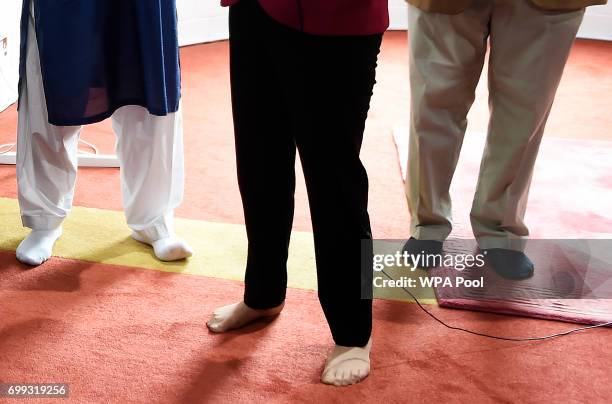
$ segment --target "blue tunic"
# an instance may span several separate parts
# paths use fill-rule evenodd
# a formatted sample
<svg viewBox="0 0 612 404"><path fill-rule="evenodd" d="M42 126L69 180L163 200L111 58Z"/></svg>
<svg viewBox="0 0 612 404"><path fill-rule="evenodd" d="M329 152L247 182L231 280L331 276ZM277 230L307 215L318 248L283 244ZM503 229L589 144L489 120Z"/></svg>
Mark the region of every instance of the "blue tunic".
<svg viewBox="0 0 612 404"><path fill-rule="evenodd" d="M35 25L49 119L49 123L60 126L84 125L107 119L117 109L126 105L139 105L145 107L151 114L163 116L178 110L180 96L180 72L177 31L176 0L34 0ZM30 0L24 0L23 6L21 31L22 41L20 75L24 78L28 20Z"/></svg>

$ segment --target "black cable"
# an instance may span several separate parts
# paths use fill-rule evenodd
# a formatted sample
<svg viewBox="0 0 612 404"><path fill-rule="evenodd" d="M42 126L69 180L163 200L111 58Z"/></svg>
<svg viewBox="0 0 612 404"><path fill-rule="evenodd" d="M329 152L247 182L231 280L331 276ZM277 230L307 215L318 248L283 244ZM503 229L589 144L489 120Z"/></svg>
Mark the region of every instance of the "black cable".
<svg viewBox="0 0 612 404"><path fill-rule="evenodd" d="M521 338L497 336L470 330L450 325L437 317L426 309L414 295L407 288L403 287L402 288L415 302L424 312L436 321L446 327L453 330L460 331L474 335L493 339L518 342L545 340L568 335L573 333L591 329L611 326L612 322L610 322L594 325L577 328L554 334L538 337L527 337ZM383 270L382 273L390 280L396 280Z"/></svg>

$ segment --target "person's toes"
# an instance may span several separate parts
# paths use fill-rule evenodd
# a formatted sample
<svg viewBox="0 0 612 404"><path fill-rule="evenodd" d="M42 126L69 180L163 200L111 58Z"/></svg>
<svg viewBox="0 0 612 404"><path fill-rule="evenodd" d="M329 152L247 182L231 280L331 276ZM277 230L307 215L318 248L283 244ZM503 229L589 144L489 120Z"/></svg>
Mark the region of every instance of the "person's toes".
<svg viewBox="0 0 612 404"><path fill-rule="evenodd" d="M31 257L24 254L18 253L16 255L18 261L24 264L31 266L38 266L47 261L43 258L39 256L35 257Z"/></svg>
<svg viewBox="0 0 612 404"><path fill-rule="evenodd" d="M334 369L328 369L324 371L324 372L321 379L323 383L328 384L333 384L336 379L336 370Z"/></svg>
<svg viewBox="0 0 612 404"><path fill-rule="evenodd" d="M182 240L175 238L164 238L152 243L156 257L163 261L176 261L188 258L193 255L193 250Z"/></svg>
<svg viewBox="0 0 612 404"><path fill-rule="evenodd" d="M214 319L207 322L207 326L210 331L217 332L221 332L220 326L219 322L215 319Z"/></svg>
<svg viewBox="0 0 612 404"><path fill-rule="evenodd" d="M132 234L132 238L138 241L152 246L156 257L160 260L165 262L178 261L191 257L193 254L193 249L183 240L173 235L163 238L155 240L151 239L144 231L134 231Z"/></svg>
<svg viewBox="0 0 612 404"><path fill-rule="evenodd" d="M346 385L346 381L345 372L341 370L341 371L336 372L336 376L334 382L335 385L340 386L344 386Z"/></svg>
<svg viewBox="0 0 612 404"><path fill-rule="evenodd" d="M368 376L370 368L370 361L371 339L365 347L352 347L336 346L329 357L322 374L321 381L326 384L331 384L337 386L344 386L357 383L361 381Z"/></svg>

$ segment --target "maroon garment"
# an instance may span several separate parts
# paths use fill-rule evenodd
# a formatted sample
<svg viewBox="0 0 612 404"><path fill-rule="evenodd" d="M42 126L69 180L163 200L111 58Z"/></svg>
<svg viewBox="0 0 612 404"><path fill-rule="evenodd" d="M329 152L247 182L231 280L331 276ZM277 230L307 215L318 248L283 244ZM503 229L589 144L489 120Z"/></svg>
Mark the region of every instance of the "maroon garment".
<svg viewBox="0 0 612 404"><path fill-rule="evenodd" d="M264 10L274 19L284 25L315 35L370 35L384 32L389 25L388 0L258 0ZM239 2L241 0L221 0L221 6L230 6Z"/></svg>

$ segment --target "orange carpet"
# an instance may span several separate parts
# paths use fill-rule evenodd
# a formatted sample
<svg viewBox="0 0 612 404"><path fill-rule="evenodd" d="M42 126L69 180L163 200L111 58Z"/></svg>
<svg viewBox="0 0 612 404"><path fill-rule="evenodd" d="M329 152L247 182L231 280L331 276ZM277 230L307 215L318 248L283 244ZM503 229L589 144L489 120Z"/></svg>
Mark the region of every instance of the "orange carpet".
<svg viewBox="0 0 612 404"><path fill-rule="evenodd" d="M213 308L240 298L243 286L237 282L56 259L39 269L27 271L15 261L12 254L0 253L0 340L0 381L66 382L71 384L71 402L147 403L266 402L466 402L605 402L609 397L609 352L603 348L608 344L610 334L604 330L539 343L513 343L489 340L448 331L420 313L416 305L379 301L375 303L375 342L373 350L373 376L361 384L342 391L319 383L319 375L331 342L315 293L290 289L286 311L268 327L256 324L240 332L218 335L207 333L204 323ZM513 335L557 332L566 328L564 324L431 308L435 313L454 323L484 331Z"/></svg>

